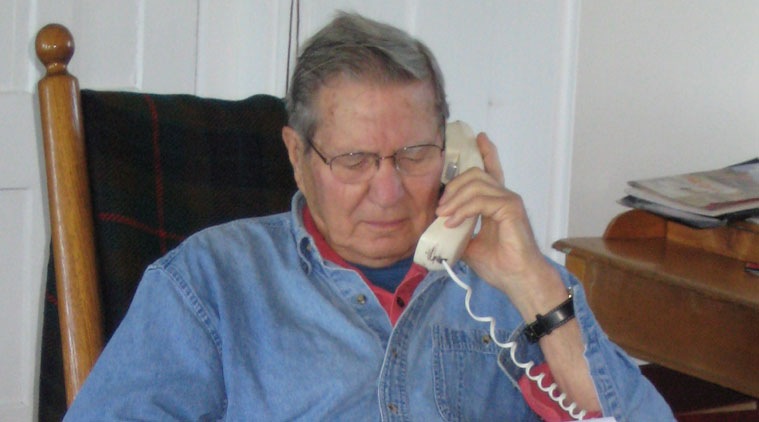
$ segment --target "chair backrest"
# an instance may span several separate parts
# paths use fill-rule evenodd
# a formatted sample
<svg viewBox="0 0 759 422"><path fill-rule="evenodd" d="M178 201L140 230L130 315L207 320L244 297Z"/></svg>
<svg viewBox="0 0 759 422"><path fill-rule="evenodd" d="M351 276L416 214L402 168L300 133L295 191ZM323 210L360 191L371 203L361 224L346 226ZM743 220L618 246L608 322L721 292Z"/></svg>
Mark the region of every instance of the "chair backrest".
<svg viewBox="0 0 759 422"><path fill-rule="evenodd" d="M41 120L47 172L52 239L51 267L55 282L49 277L43 334L40 398L41 419L46 401L63 390L50 384L50 372L62 361L67 405L72 402L107 340L122 320L144 268L197 230L229 220L286 211L296 187L280 132L287 118L282 99L261 94L236 102L185 95L156 95L139 93L80 91L77 80L66 69L74 50L73 37L64 26L51 24L38 31L36 44L38 56L47 72L38 84Z"/></svg>

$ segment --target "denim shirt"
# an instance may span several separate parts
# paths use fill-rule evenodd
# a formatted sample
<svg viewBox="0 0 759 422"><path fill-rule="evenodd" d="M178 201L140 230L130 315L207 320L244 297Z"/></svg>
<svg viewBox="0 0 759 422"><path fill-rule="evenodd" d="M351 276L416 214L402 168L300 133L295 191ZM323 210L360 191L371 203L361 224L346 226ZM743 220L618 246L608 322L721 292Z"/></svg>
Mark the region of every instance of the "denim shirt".
<svg viewBox="0 0 759 422"><path fill-rule="evenodd" d="M179 420L282 421L287 420L372 421L473 421L488 420L525 421L540 420L525 402L516 384L522 373L512 362L508 350L500 349L488 334L488 325L472 320L464 306L464 291L443 271L430 272L417 288L395 327L363 279L355 272L323 260L302 224L303 195L295 194L291 213L235 221L196 233L146 270L130 309L95 366L64 420ZM581 285L561 267L557 266L566 285L574 287L574 305L586 346L586 355L604 413L621 421L674 420L668 406L625 354L608 340L590 312ZM516 340L518 360L544 362L539 346L528 343L522 332L524 321L506 296L479 278L462 262L453 268L473 290L471 305L475 314L495 316L498 341Z"/></svg>

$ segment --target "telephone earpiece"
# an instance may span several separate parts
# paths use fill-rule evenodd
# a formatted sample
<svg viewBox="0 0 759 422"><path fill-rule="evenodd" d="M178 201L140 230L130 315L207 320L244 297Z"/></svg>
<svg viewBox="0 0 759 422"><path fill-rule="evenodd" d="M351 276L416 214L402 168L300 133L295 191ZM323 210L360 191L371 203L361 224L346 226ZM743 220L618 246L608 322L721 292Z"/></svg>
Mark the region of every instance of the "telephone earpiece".
<svg viewBox="0 0 759 422"><path fill-rule="evenodd" d="M452 228L444 226L445 218L437 218L422 235L418 243L414 257L414 262L430 270L436 270L445 269L441 261L446 260L452 266L461 256L473 234L478 219L472 216L456 227ZM483 161L476 143L476 136L466 122L456 121L446 125L445 162L441 178L441 183L447 183L459 174L472 167L484 168Z"/></svg>

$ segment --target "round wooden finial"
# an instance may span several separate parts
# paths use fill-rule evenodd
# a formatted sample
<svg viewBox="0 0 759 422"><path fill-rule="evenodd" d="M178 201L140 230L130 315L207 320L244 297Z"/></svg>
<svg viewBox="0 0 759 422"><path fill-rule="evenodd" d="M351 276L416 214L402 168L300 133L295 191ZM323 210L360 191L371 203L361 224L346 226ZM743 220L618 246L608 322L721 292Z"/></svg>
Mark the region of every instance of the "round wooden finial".
<svg viewBox="0 0 759 422"><path fill-rule="evenodd" d="M69 30L63 25L53 23L45 26L38 32L35 45L38 58L43 64L47 70L48 75L53 74L66 72L66 68L70 60L74 53L74 42L73 37Z"/></svg>

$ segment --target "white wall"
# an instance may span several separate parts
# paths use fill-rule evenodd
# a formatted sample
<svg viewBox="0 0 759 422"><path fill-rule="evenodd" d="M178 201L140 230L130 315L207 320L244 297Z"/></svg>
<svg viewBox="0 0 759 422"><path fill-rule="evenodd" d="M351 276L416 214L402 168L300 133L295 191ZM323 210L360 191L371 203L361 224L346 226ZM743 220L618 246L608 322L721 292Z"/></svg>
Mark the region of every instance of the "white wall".
<svg viewBox="0 0 759 422"><path fill-rule="evenodd" d="M33 72L30 65L31 51L27 41L29 33L29 16L33 7L24 1L4 1L0 18L0 114L0 421L30 420L37 365L36 350L39 340L39 318L43 275L45 264L45 241L47 230L45 223L45 208L40 195L41 171L41 157L35 133L34 103L28 87Z"/></svg>
<svg viewBox="0 0 759 422"><path fill-rule="evenodd" d="M576 110L569 222L569 235L600 235L611 218L626 209L614 203L622 197L627 180L716 168L759 156L759 2L752 0L701 1L683 0L641 0L629 1L583 0L581 8L576 98Z"/></svg>
<svg viewBox="0 0 759 422"><path fill-rule="evenodd" d="M290 0L207 0L185 1L155 0L0 0L0 41L0 163L0 421L34 420L43 282L49 232L35 90L40 68L34 56L33 36L44 23L55 22L66 24L75 36L76 52L69 68L83 87L194 94L224 98L241 98L257 92L283 95L286 78ZM453 117L469 121L476 129L485 130L498 143L509 187L523 194L541 246L548 252L550 241L565 234L572 113L577 2L553 0L530 1L382 0L300 0L302 39L327 20L335 8L355 10L402 27L424 39L437 54L446 75Z"/></svg>

